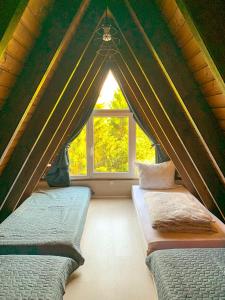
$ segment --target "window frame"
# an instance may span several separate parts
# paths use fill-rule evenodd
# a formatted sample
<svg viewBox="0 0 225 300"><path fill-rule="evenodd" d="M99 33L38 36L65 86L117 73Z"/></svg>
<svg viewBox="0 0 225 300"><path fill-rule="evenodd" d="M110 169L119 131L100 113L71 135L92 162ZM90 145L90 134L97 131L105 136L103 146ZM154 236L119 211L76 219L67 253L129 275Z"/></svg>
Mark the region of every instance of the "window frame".
<svg viewBox="0 0 225 300"><path fill-rule="evenodd" d="M136 123L133 117L133 113L128 109L94 109L89 119L86 124L86 157L87 165L86 163L87 171L86 175L71 175L71 179L86 179L84 180L93 179L136 179L138 174L135 174L135 166L134 164L136 156ZM94 130L93 121L94 117L100 117L128 117L128 172L115 172L111 173L107 172L94 172Z"/></svg>
<svg viewBox="0 0 225 300"><path fill-rule="evenodd" d="M86 132L87 157L87 177L87 178L107 178L105 179L112 178L112 179L119 178L135 178L135 170L134 163L136 155L136 146L135 148L136 140L136 126L135 122L133 118L133 114L127 109L95 109L91 115L87 123ZM95 172L94 169L94 121L93 123L94 117L128 117L128 172ZM85 175L82 178L86 177ZM78 176L73 176L76 177Z"/></svg>
<svg viewBox="0 0 225 300"><path fill-rule="evenodd" d="M86 163L87 171L86 175L70 175L72 179L80 180L81 179L85 180L94 179L137 179L138 177L136 170L135 172L136 148L136 121L134 120L133 113L128 109L94 109L88 121L85 126L86 126L86 159L87 165ZM93 121L94 117L128 117L128 172L115 172L111 173L107 172L94 172L94 125Z"/></svg>

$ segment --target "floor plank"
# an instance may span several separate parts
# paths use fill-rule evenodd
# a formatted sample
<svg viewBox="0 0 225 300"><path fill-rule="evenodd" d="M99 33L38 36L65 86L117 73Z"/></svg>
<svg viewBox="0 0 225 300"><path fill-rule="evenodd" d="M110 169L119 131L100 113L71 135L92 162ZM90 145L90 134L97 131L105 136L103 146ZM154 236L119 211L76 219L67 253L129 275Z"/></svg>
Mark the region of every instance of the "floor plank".
<svg viewBox="0 0 225 300"><path fill-rule="evenodd" d="M110 300L153 300L157 299L152 278L145 264L145 249L137 220L135 210L131 199L93 199L91 202L81 245L82 252L86 260L84 265L78 270L73 273L67 285L64 300L70 300L74 299L83 300L95 300L99 299Z"/></svg>

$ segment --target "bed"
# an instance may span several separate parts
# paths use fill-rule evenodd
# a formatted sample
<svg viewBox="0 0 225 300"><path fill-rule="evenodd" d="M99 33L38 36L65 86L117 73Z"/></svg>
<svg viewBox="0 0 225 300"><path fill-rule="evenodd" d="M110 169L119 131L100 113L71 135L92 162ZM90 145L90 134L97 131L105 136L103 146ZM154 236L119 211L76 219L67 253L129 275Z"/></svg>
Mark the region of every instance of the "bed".
<svg viewBox="0 0 225 300"><path fill-rule="evenodd" d="M225 248L211 248L209 249L199 248L193 249L180 249L160 250L156 251L147 257L146 262L147 266L153 274L157 290L159 300L192 299L194 300L199 299L216 299L221 300L225 299Z"/></svg>
<svg viewBox="0 0 225 300"><path fill-rule="evenodd" d="M147 255L156 250L176 248L216 248L225 247L225 226L219 219L214 216L216 232L206 233L192 233L160 232L152 228L152 227L147 205L144 199L144 194L154 192L157 190L146 190L142 189L137 185L132 186L132 197L137 213L139 222L141 226L144 237L144 239L147 249ZM166 190L166 192L173 192L177 191L185 193L189 193L185 188L181 186L174 187L176 188Z"/></svg>
<svg viewBox="0 0 225 300"><path fill-rule="evenodd" d="M10 254L51 255L62 256L71 258L76 261L78 265L82 265L84 261L80 251L80 243L85 221L91 193L89 188L85 187L69 187L67 188L60 188L36 192L30 197L14 212L0 225L0 255Z"/></svg>
<svg viewBox="0 0 225 300"><path fill-rule="evenodd" d="M38 300L42 299L51 300L61 300L65 291L65 285L67 280L70 275L79 265L73 260L69 258L53 256L39 256L31 255L33 256L21 255L0 255L0 262L1 267L0 278L0 299L10 300L15 299L27 299Z"/></svg>

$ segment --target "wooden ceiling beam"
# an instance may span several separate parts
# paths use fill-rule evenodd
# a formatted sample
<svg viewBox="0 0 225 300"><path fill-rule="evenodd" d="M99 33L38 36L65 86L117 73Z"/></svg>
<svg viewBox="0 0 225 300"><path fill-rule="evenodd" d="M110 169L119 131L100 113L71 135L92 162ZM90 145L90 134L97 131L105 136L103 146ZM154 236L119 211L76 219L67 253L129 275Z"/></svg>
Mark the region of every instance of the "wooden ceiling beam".
<svg viewBox="0 0 225 300"><path fill-rule="evenodd" d="M28 0L3 0L5 1L0 1L0 59L4 52L14 32L16 27L19 22L28 2Z"/></svg>
<svg viewBox="0 0 225 300"><path fill-rule="evenodd" d="M33 172L28 181L20 200L19 204L21 204L34 190L45 170L48 163L52 161L68 138L77 126L78 121L76 116L81 116L94 107L101 90L102 85L104 82L109 70L108 64L101 60L101 57L99 57L100 61L100 66L96 65L95 67L91 69L86 78L80 90L75 99L74 104L71 108L69 113L57 132L57 133L49 144L45 152L42 156Z"/></svg>
<svg viewBox="0 0 225 300"><path fill-rule="evenodd" d="M223 88L224 93L225 91L225 54L224 50L225 40L225 5L224 0L197 0L199 1L191 0L176 0L177 4L185 18L185 19L193 33L200 45L215 76L220 82Z"/></svg>
<svg viewBox="0 0 225 300"><path fill-rule="evenodd" d="M39 36L34 45L24 65L23 69L16 82L7 100L4 104L0 113L0 123L5 125L1 128L0 141L0 164L2 163L15 138L28 114L30 109L35 102L38 94L43 87L51 71L52 67L63 52L61 42L73 19L75 30L77 24L87 8L89 1L87 0L68 0L64 1L54 1L49 13L44 22ZM2 129L7 128L7 130Z"/></svg>
<svg viewBox="0 0 225 300"><path fill-rule="evenodd" d="M169 126L166 130L171 142L175 142L170 133L174 132L178 139L183 149L179 155L184 162L187 171L189 168L190 176L198 175L195 179L195 186L202 200L210 210L215 210L214 213L221 217L225 212L225 205L224 201L225 195L225 190L220 178L211 163L210 158L194 129L190 123L182 107L178 105L179 101L161 67L153 52L149 48L139 31L124 3L125 2L121 0L110 4L110 9L115 20L127 44L127 48L129 48L141 72L148 84L150 90L155 97L152 98L157 105L162 109L163 113L167 119L168 124L173 128L169 134ZM189 158L186 162L184 151ZM126 50L123 56L127 61ZM162 116L158 118L162 124ZM128 62L128 65L133 67L131 62ZM174 147L179 147L177 142ZM203 188L206 194L202 193Z"/></svg>
<svg viewBox="0 0 225 300"><path fill-rule="evenodd" d="M93 37L93 31L87 31L87 24L92 24L92 26L97 26L103 12L104 8L102 5L102 10L96 11L90 10L88 14L82 20L79 25L79 29L70 43L48 85L44 92L32 118L29 123L27 128L15 149L12 157L3 172L0 178L1 212L0 216L2 220L10 213L13 206L20 199L33 168L37 165L41 156L45 150L51 137L55 134L57 128L68 112L71 105L71 101L74 101L74 95L78 93L88 72L95 63L94 59L98 45L95 40L90 46L90 42ZM6 210L9 205L10 209Z"/></svg>
<svg viewBox="0 0 225 300"><path fill-rule="evenodd" d="M199 137L203 142L205 147L210 154L210 158L218 173L224 181L225 171L225 138L212 111L209 106L186 63L181 52L175 43L171 34L161 15L161 14L154 1L145 0L141 1L129 0L129 4L127 4L134 21L146 42L146 43L151 50L158 61L165 75L171 83L171 89L173 89L178 96L177 98L180 104L183 108L188 118L194 127ZM181 0L180 2L187 2L190 7L192 2L194 6L200 7L205 5L205 1L186 1ZM196 15L199 19L199 15L196 8ZM218 49L219 45L215 45L215 48ZM225 64L220 63L221 66ZM223 21L225 22L225 17Z"/></svg>
<svg viewBox="0 0 225 300"><path fill-rule="evenodd" d="M126 67L125 63L118 59L118 62L113 63L111 68L120 86L120 87L128 101L132 103L140 115L147 126L150 132L152 132L163 149L165 150L176 166L179 173L182 177L184 184L193 194L198 195L191 181L191 179L185 169L181 161L175 151L167 136L160 125L152 112L151 108L147 104L144 96L133 76L130 72L130 70Z"/></svg>

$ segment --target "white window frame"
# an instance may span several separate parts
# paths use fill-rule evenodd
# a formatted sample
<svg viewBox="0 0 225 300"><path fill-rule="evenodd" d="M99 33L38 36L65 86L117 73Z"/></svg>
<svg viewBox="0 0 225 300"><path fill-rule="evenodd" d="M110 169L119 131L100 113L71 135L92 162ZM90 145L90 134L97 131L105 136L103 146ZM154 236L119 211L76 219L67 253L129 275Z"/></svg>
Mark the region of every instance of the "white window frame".
<svg viewBox="0 0 225 300"><path fill-rule="evenodd" d="M80 175L76 176L74 175L70 178L79 179L92 179L90 178L97 179L113 179L117 178L118 179L122 178L131 179L137 178L137 174L135 174L135 169L136 147L136 123L131 112L127 109L95 109L91 115L86 125L86 151L87 171L87 175ZM115 172L111 173L105 172L94 172L94 141L93 118L97 116L104 117L128 117L128 172Z"/></svg>
<svg viewBox="0 0 225 300"><path fill-rule="evenodd" d="M97 109L99 110L94 110L87 124L86 134L87 156L87 176L90 178L135 178L135 172L134 163L136 155L136 126L135 122L133 118L133 114L127 109L116 110L110 109ZM94 138L93 121L94 117L127 117L128 119L128 172L94 172Z"/></svg>

